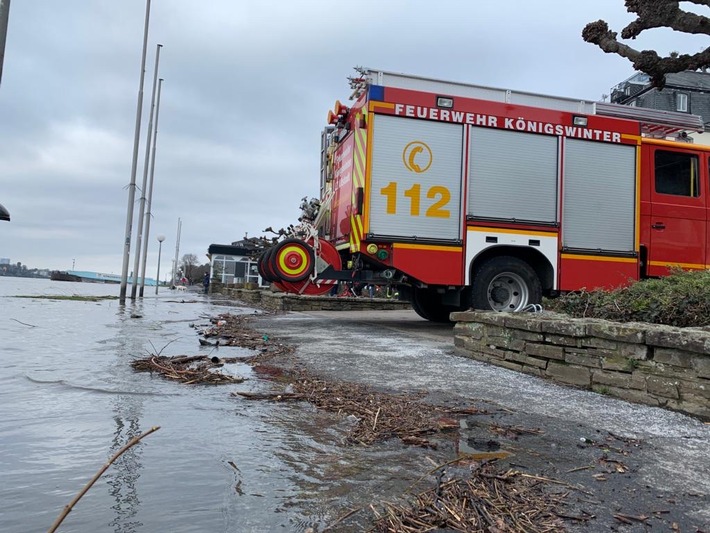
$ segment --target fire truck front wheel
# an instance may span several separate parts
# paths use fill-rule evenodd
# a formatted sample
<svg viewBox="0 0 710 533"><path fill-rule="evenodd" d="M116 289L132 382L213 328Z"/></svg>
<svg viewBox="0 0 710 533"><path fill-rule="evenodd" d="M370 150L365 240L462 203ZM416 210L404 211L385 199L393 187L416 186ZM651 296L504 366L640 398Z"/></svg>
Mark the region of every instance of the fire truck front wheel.
<svg viewBox="0 0 710 533"><path fill-rule="evenodd" d="M542 298L542 290L540 281L536 273L530 265L523 260L510 256L502 256L492 258L482 263L475 273L472 288L472 305L474 309L515 312L520 311L530 304L535 303L540 303Z"/></svg>

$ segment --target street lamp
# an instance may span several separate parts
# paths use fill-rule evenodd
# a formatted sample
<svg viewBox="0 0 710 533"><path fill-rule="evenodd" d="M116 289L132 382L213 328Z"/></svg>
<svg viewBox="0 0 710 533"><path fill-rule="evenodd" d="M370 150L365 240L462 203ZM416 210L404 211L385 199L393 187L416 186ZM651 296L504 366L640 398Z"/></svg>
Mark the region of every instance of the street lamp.
<svg viewBox="0 0 710 533"><path fill-rule="evenodd" d="M161 252L162 247L162 243L165 239L165 236L161 234L156 237L159 243L159 249L158 262L156 278L156 287L155 292L156 296L158 294L160 270Z"/></svg>

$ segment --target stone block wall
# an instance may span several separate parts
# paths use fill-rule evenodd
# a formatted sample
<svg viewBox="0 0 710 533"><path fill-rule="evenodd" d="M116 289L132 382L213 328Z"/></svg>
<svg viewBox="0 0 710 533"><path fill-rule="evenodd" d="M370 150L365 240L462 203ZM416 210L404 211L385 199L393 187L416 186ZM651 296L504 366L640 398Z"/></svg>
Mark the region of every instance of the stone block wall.
<svg viewBox="0 0 710 533"><path fill-rule="evenodd" d="M323 296L305 296L275 292L268 290L254 290L230 288L222 288L221 294L255 307L272 311L298 311L329 310L338 311L375 309L382 310L409 309L412 304L397 300L370 298L366 297L350 298Z"/></svg>
<svg viewBox="0 0 710 533"><path fill-rule="evenodd" d="M595 319L578 319L552 314L502 313L467 311L453 314L456 352L467 357L574 386L592 390L634 402L669 408L710 420L710 331L700 328L681 328L639 323L618 323Z"/></svg>

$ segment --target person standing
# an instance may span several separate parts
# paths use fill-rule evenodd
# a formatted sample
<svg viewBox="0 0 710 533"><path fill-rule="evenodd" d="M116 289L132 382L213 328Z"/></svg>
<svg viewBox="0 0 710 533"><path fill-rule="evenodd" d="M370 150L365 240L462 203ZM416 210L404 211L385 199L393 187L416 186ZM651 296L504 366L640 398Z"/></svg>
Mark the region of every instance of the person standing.
<svg viewBox="0 0 710 533"><path fill-rule="evenodd" d="M210 280L209 272L206 272L203 279L204 294L208 294L209 290Z"/></svg>

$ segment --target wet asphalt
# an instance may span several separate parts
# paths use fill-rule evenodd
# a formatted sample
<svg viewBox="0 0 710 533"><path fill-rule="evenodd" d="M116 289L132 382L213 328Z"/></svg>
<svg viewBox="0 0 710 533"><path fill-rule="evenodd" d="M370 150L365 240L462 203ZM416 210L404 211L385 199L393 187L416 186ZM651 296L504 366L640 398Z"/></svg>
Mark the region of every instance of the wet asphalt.
<svg viewBox="0 0 710 533"><path fill-rule="evenodd" d="M427 391L427 401L440 405L475 407L483 412L462 418L459 436L442 438L439 447L445 458L464 453L479 458L502 456L499 466L555 481L547 484L566 495L565 524L569 531L657 531L710 532L710 425L676 412L626 402L588 391L580 390L455 355L451 326L426 322L411 311L367 311L322 311L261 315L254 327L297 347L295 357L312 372L324 378L365 384L381 391L394 393Z"/></svg>

